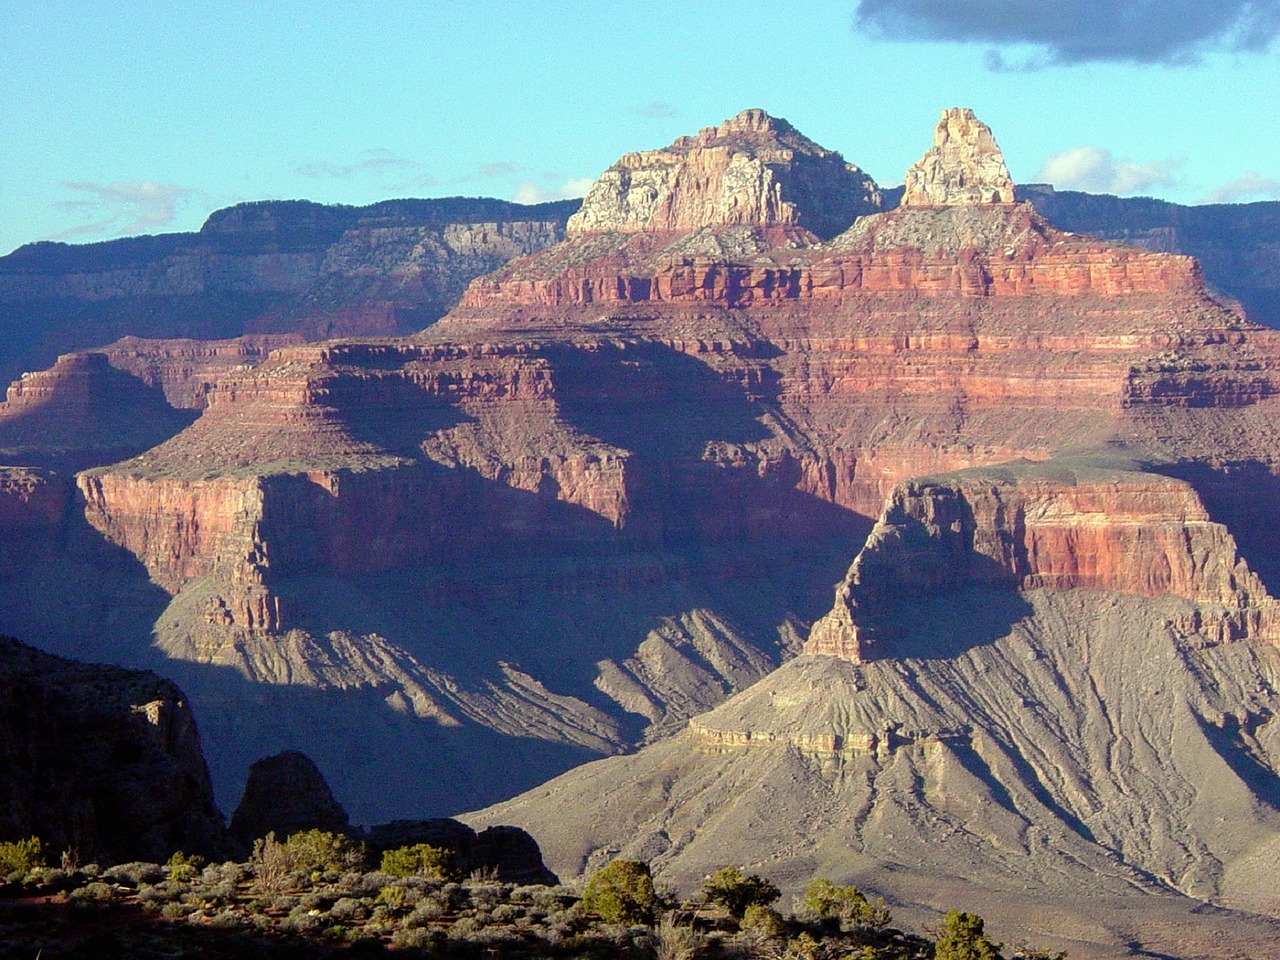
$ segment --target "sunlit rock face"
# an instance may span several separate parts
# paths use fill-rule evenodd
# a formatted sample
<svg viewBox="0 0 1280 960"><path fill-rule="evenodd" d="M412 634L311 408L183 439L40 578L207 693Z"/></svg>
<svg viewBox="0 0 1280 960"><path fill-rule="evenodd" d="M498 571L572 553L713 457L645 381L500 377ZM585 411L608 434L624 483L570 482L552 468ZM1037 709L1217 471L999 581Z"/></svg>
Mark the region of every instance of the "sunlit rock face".
<svg viewBox="0 0 1280 960"><path fill-rule="evenodd" d="M1001 152L989 127L976 118L972 110L967 108L951 108L944 111L935 132L934 144L917 163L908 169L904 179L905 190L902 201L903 206L942 206L1014 202L1014 186Z"/></svg>
<svg viewBox="0 0 1280 960"><path fill-rule="evenodd" d="M802 226L823 238L845 229L857 216L880 208L880 192L872 179L838 154L818 146L784 120L772 117L760 109L750 109L694 136L680 138L668 148L627 154L600 177L566 227L570 236L607 232L674 232L721 226Z"/></svg>

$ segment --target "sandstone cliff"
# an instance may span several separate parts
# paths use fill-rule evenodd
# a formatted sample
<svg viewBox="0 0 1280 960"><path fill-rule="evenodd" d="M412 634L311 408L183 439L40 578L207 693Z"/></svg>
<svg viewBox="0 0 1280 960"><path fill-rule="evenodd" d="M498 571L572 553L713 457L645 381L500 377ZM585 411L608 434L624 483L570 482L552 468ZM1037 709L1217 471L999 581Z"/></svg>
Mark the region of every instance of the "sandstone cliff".
<svg viewBox="0 0 1280 960"><path fill-rule="evenodd" d="M341 335L408 333L430 323L452 307L469 281L516 256L534 252L562 238L564 224L577 201L527 206L492 200L454 198L442 200L390 201L356 209L295 201L244 204L213 213L199 233L134 238L77 246L50 242L30 244L0 259L0 314L7 332L0 354L0 379L48 365L60 353L104 345L125 336L215 339L255 332L294 332L311 339Z"/></svg>
<svg viewBox="0 0 1280 960"><path fill-rule="evenodd" d="M1170 596L1192 601L1195 606L1169 627L1181 636L1194 636L1199 644L1245 639L1280 641L1280 606L1239 555L1235 540L1224 525L1213 522L1190 484L1153 474L1085 466L1059 466L1052 463L970 471L902 483L893 493L837 594L835 609L814 625L805 652L841 656L857 662L884 655L910 655L891 640L898 606L925 595L960 592L973 586L1104 590L1146 597Z"/></svg>
<svg viewBox="0 0 1280 960"><path fill-rule="evenodd" d="M954 108L945 110L935 132L934 143L921 160L907 170L904 180L903 206L965 205L971 204L1008 203L1014 202L1014 186L999 148L989 127L977 119L971 109Z"/></svg>
<svg viewBox="0 0 1280 960"><path fill-rule="evenodd" d="M880 207L880 193L873 180L842 157L815 144L785 121L753 108L695 136L681 138L666 149L627 154L601 176L588 193L580 210L568 219L568 235L614 232L686 232L710 227L744 225L792 225L804 227L820 237L829 237L846 228L856 217Z"/></svg>
<svg viewBox="0 0 1280 960"><path fill-rule="evenodd" d="M143 860L162 862L176 850L222 858L234 849L215 804L193 717L181 692L154 674L73 662L40 653L13 640L0 638L0 837L11 840L37 835L53 850L67 850L84 862L99 860L110 863Z"/></svg>
<svg viewBox="0 0 1280 960"><path fill-rule="evenodd" d="M334 778L335 792L359 822L488 802L498 789L487 773L500 768L515 790L590 757L659 738L757 680L797 650L898 483L917 477L1114 445L1175 468L1186 483L1081 495L1030 487L1017 495L1064 511L1061 528L1039 527L1035 571L1062 585L1126 590L1160 584L1182 611L1219 611L1179 622L1190 646L1235 636L1265 637L1263 596L1246 574L1268 577L1280 500L1247 493L1278 481L1280 342L1207 294L1194 261L1064 234L1025 204L968 202L864 214L843 234L819 245L798 193L726 225L697 179L675 179L669 209L691 217L684 230L583 232L473 283L463 306L419 336L310 344L258 338L217 343L130 341L66 360L45 395L72 398L80 363L195 421L125 461L95 464L62 489L63 519L51 530L77 546L56 563L0 579L7 617L45 625L49 644L126 645L106 624L125 622L131 656L156 658L197 700L218 744L212 758L221 796L234 803L244 769L264 753L303 745ZM777 121L753 115L682 143L680 157L782 156L797 170L817 156ZM943 178L983 151L977 121L959 125L932 169ZM1144 526L1170 503L1195 516L1196 539L1181 553L1173 525L1147 543ZM391 745L375 756L351 746L368 736ZM71 606L41 583L76 583ZM1129 525L1095 522L1125 501ZM1114 574L1132 556L1142 563L1125 586ZM34 416L17 397L8 416L20 423ZM228 230L259 230L250 210ZM1033 574L1014 565L1005 593Z"/></svg>

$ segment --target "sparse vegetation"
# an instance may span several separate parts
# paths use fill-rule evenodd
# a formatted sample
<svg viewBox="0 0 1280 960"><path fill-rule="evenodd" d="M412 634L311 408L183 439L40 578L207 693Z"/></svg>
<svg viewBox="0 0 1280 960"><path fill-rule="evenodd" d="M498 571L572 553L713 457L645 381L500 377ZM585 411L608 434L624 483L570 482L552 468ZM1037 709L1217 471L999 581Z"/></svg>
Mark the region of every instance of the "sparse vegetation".
<svg viewBox="0 0 1280 960"><path fill-rule="evenodd" d="M707 902L723 906L734 919L741 920L749 907L755 905L768 906L775 902L781 895L778 887L757 875L745 875L738 867L728 866L711 875L703 884L701 892Z"/></svg>
<svg viewBox="0 0 1280 960"><path fill-rule="evenodd" d="M986 937L983 918L974 914L954 910L947 913L939 930L934 954L935 960L1001 960L1001 946Z"/></svg>
<svg viewBox="0 0 1280 960"><path fill-rule="evenodd" d="M42 843L37 836L14 842L0 842L0 878L15 872L25 872L47 865L47 856Z"/></svg>
<svg viewBox="0 0 1280 960"><path fill-rule="evenodd" d="M786 917L770 906L779 896L775 884L730 866L709 877L696 901L677 910L672 899L657 896L647 863L617 859L592 877L578 898L571 888L515 885L487 877L455 881L445 877L439 850L421 844L388 852L377 872L363 872L364 850L340 835L308 830L283 842L265 837L248 863L201 864L195 857L175 856L165 865L138 863L68 869L44 867L45 851L38 843L5 844L6 865L21 864L0 886L0 958L10 956L12 944L55 943L58 936L78 937L83 928L97 929L116 954L152 958L187 955L334 958L354 949L393 950L407 959L427 955L466 960L482 955L498 958L602 958L674 960L1001 960L1000 947L986 936L981 917L956 911L945 916L936 942L887 928L889 911L854 888L816 880L796 902L796 916ZM1064 956L1022 947L1014 960L1064 960Z"/></svg>
<svg viewBox="0 0 1280 960"><path fill-rule="evenodd" d="M382 857L380 871L391 876L400 877L419 876L441 880L448 879L451 874L451 852L446 849L422 843L386 851Z"/></svg>
<svg viewBox="0 0 1280 960"><path fill-rule="evenodd" d="M648 864L640 861L618 859L613 861L593 876L587 884L582 901L583 909L600 917L605 923L646 924L652 922L656 899L652 877Z"/></svg>

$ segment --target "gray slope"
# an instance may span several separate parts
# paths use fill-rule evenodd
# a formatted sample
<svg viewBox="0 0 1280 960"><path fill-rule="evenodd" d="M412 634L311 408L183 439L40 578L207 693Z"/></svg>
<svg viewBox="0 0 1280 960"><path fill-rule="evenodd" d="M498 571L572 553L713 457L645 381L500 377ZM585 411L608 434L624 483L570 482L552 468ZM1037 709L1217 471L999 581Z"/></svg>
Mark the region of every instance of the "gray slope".
<svg viewBox="0 0 1280 960"><path fill-rule="evenodd" d="M648 859L666 880L687 890L718 865L741 862L795 891L816 874L868 886L897 902L899 918L920 922L947 907L980 908L1004 938L1054 939L1076 956L1115 955L1133 941L1170 956L1256 954L1280 929L1243 913L1207 912L1199 900L1245 911L1273 911L1269 874L1280 852L1280 740L1269 721L1278 705L1280 649L1245 643L1198 651L1172 638L1162 621L1180 602L1143 600L1100 592L1033 591L1016 604L998 594L971 592L917 605L899 649L917 656L856 665L828 657L800 657L695 721L684 735L629 755L586 765L521 796L467 818L472 824L515 823L537 836L550 866L563 877L589 872L616 854ZM976 627L996 638L965 648ZM853 745L875 736L872 752Z"/></svg>

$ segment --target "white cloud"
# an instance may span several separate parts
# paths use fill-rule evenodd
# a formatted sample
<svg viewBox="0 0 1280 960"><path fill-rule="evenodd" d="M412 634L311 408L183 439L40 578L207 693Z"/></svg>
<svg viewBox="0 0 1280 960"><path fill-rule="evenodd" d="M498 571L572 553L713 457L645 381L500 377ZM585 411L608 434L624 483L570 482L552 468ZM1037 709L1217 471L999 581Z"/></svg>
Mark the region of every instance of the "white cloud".
<svg viewBox="0 0 1280 960"><path fill-rule="evenodd" d="M652 119L670 118L678 115L678 111L674 105L665 101L653 101L638 108L637 112L640 116Z"/></svg>
<svg viewBox="0 0 1280 960"><path fill-rule="evenodd" d="M511 197L512 201L524 204L535 204L564 199L584 197L595 181L593 177L585 177L566 180L557 187L547 188L531 180L521 180Z"/></svg>
<svg viewBox="0 0 1280 960"><path fill-rule="evenodd" d="M177 204L192 195L192 189L175 184L159 184L149 181L102 184L80 181L63 183L63 187L81 194L80 199L61 201L55 204L64 209L82 211L85 216L94 216L92 221L74 227L51 238L55 239L112 234L119 236L152 232L175 221Z"/></svg>
<svg viewBox="0 0 1280 960"><path fill-rule="evenodd" d="M1235 203L1255 200L1280 199L1280 178L1264 178L1255 171L1248 171L1243 175L1211 191L1202 202L1211 204L1220 203Z"/></svg>
<svg viewBox="0 0 1280 960"><path fill-rule="evenodd" d="M1152 161L1144 163L1116 159L1109 150L1091 145L1084 145L1051 155L1043 164L1035 179L1039 181L1052 183L1056 188L1122 195L1127 195L1174 183L1174 173L1180 161Z"/></svg>

